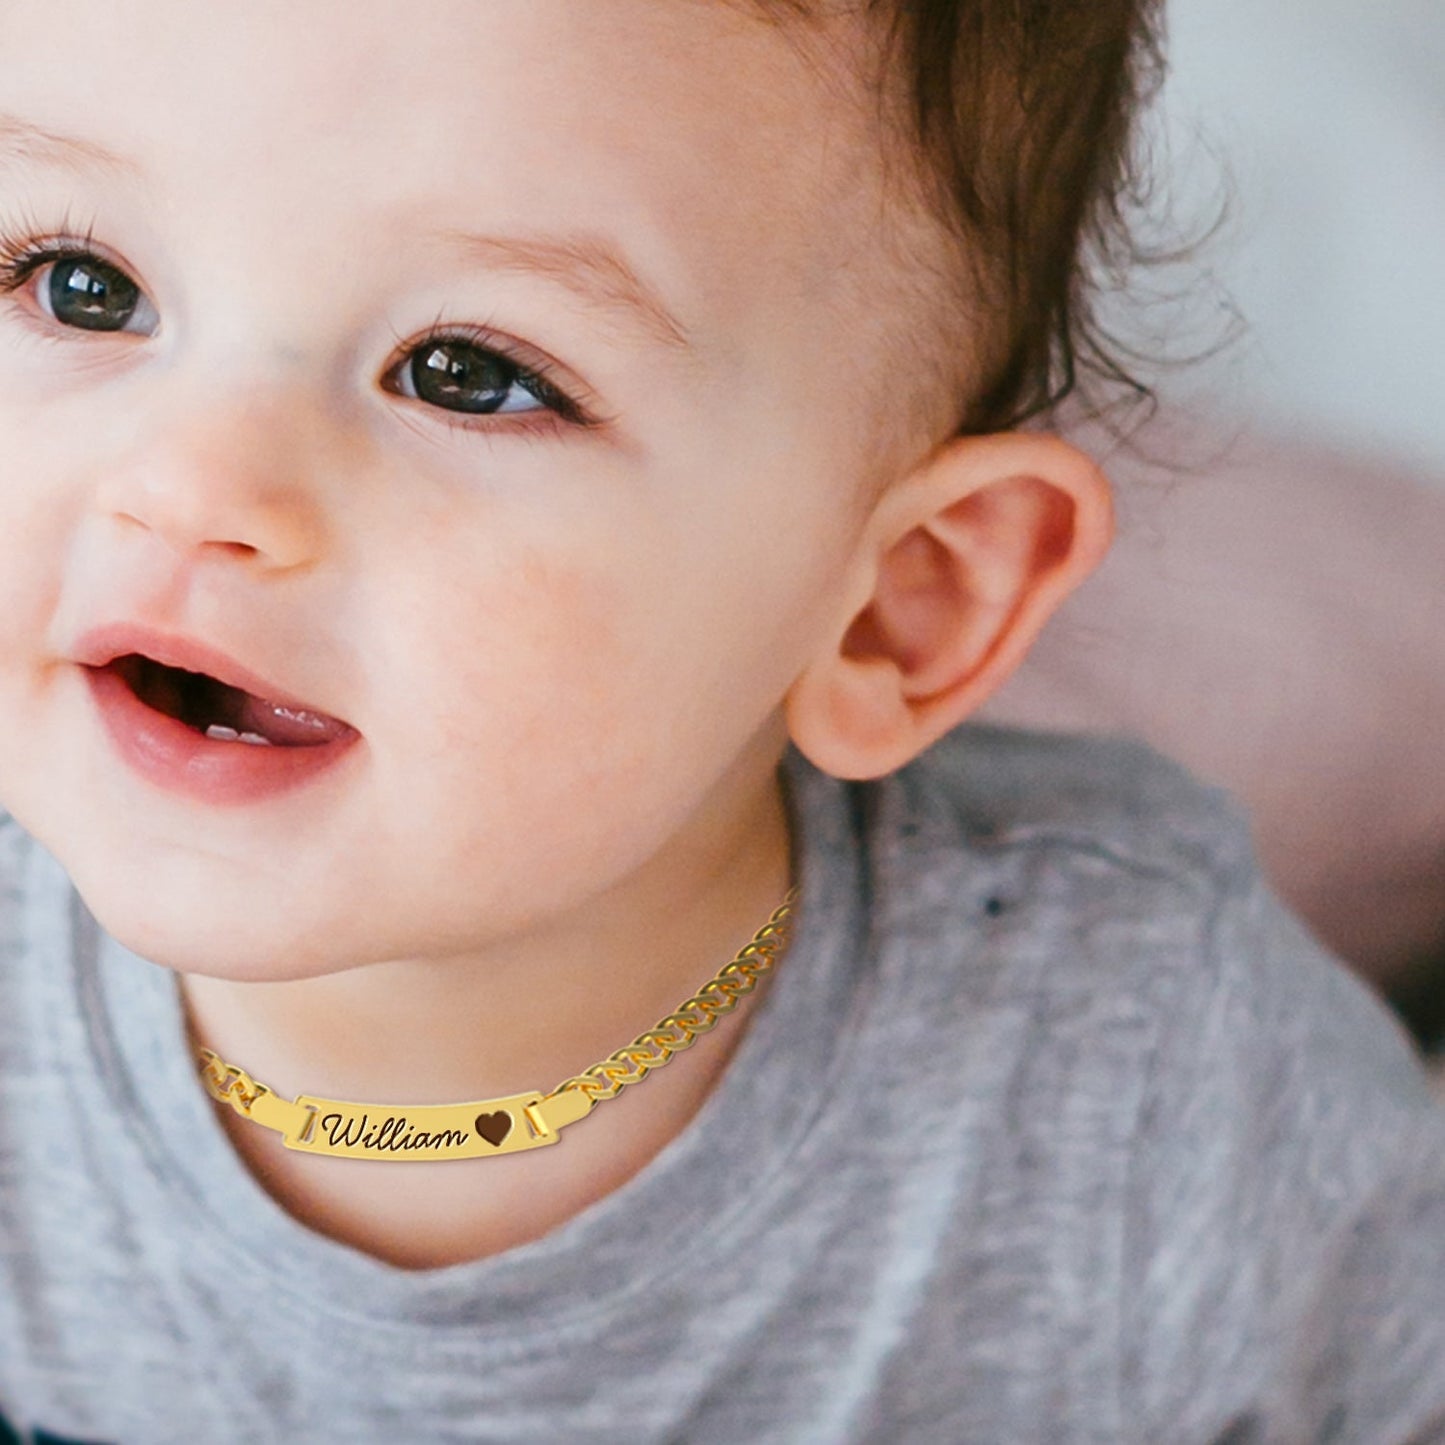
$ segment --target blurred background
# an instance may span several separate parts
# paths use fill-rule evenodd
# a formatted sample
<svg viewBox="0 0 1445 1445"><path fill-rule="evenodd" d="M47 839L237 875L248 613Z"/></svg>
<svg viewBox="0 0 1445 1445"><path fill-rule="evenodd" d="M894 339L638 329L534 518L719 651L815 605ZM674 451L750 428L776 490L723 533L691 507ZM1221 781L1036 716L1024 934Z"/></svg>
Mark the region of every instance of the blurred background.
<svg viewBox="0 0 1445 1445"><path fill-rule="evenodd" d="M1263 866L1275 887L1328 946L1386 992L1426 1044L1445 1043L1445 251L1445 0L1169 0L1171 73L1147 130L1160 190L1156 242L1207 237L1179 261L1135 275L1104 315L1146 358L1214 351L1194 364L1143 369L1165 405L1125 448L1106 430L1082 428L1075 437L1101 460L1116 486L1121 528L1113 556L1062 612L987 715L1012 724L1134 733L1249 804Z"/></svg>
<svg viewBox="0 0 1445 1445"><path fill-rule="evenodd" d="M1188 383L1217 390L1226 403L1284 432L1349 448L1383 447L1426 479L1445 478L1445 51L1445 4L1440 0L1266 0L1168 0L1171 72L1152 131L1184 227L1215 214L1222 196L1229 209L1223 229L1197 258L1194 330L1209 333L1209 308L1232 299L1247 327L1236 344Z"/></svg>

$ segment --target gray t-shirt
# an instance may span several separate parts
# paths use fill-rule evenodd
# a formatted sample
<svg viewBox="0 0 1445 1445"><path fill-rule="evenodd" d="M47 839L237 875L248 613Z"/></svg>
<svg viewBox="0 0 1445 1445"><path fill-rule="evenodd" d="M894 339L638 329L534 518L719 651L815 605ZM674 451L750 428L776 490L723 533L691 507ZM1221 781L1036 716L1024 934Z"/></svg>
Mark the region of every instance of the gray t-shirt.
<svg viewBox="0 0 1445 1445"><path fill-rule="evenodd" d="M790 756L787 768L802 904L797 938L721 1083L689 1127L631 1182L537 1242L464 1266L405 1272L314 1234L283 1213L240 1165L191 1067L175 978L104 936L53 859L7 818L0 826L0 1407L15 1437L144 1445L489 1442L782 1442L1027 1445L1031 1442L1397 1442L1445 1439L1445 1127L1402 1034L1362 987L1326 958L1262 889L1238 810L1138 746L967 728L882 784L840 784Z"/></svg>

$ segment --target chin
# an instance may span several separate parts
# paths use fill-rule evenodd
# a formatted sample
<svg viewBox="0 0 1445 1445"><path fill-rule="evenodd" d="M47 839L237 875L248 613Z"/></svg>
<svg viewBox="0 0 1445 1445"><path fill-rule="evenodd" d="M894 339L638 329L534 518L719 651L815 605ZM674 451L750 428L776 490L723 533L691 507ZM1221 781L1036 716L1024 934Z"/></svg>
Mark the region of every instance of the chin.
<svg viewBox="0 0 1445 1445"><path fill-rule="evenodd" d="M336 937L314 914L304 920L288 919L284 902L258 908L254 888L218 886L214 877L190 879L169 877L148 859L118 860L113 854L98 852L72 859L61 857L82 900L105 932L133 954L172 971L243 981L284 981L336 972L347 966L331 948L321 953L315 940Z"/></svg>

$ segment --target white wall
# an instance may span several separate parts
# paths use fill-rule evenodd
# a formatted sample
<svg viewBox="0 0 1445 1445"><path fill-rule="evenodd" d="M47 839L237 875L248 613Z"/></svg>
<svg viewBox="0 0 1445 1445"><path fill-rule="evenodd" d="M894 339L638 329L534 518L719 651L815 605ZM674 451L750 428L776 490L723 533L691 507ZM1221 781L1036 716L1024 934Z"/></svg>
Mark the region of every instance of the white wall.
<svg viewBox="0 0 1445 1445"><path fill-rule="evenodd" d="M1219 333L1207 272L1214 271L1251 328L1242 342L1172 387L1213 387L1233 407L1318 442L1387 447L1399 457L1445 479L1445 0L1170 0L1172 66L1161 114L1183 219L1206 215L1222 181L1233 188L1231 220L1198 258L1192 305L1199 336Z"/></svg>

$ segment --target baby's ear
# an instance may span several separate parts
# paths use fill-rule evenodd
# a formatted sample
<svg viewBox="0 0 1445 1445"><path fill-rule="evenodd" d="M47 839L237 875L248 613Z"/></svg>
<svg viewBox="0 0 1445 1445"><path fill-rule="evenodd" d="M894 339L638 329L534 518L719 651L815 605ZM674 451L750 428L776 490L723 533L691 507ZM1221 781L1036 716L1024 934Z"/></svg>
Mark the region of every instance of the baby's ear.
<svg viewBox="0 0 1445 1445"><path fill-rule="evenodd" d="M864 530L854 560L855 581L830 645L802 672L784 706L790 735L798 749L823 771L843 779L880 777L904 765L975 710L1017 666L1054 610L1100 562L1113 535L1109 484L1085 454L1051 436L1017 432L953 440L884 493Z"/></svg>

